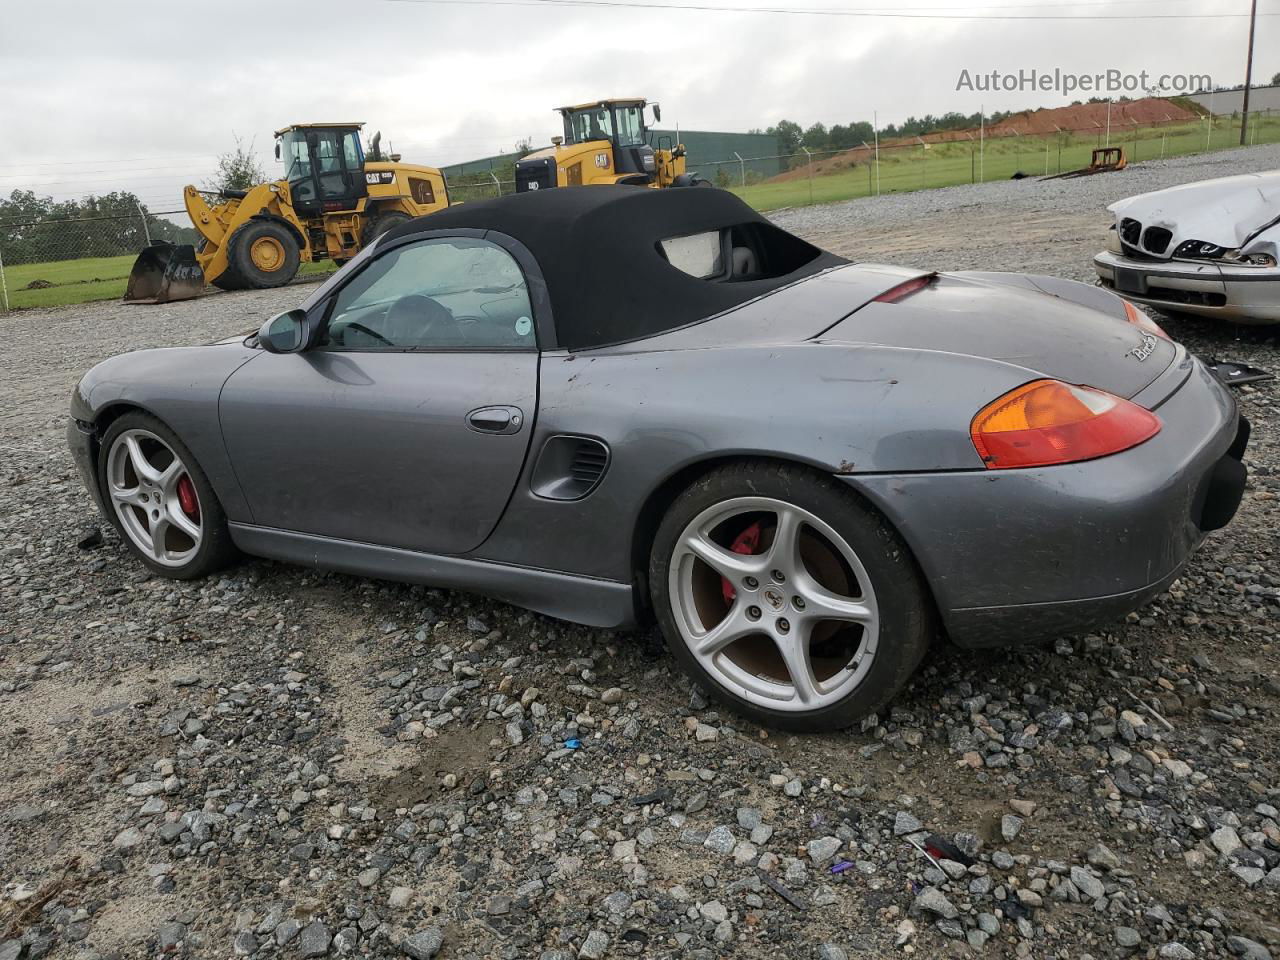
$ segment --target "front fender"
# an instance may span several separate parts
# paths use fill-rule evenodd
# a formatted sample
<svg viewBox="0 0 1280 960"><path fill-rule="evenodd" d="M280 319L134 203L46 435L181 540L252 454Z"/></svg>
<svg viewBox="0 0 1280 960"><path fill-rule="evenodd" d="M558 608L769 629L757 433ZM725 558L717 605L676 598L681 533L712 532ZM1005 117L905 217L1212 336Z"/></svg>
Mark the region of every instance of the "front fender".
<svg viewBox="0 0 1280 960"><path fill-rule="evenodd" d="M109 358L88 371L73 390L70 415L77 421L94 424L96 435L100 438L112 413L122 408L137 408L165 422L190 450L213 487L229 519L251 522L252 517L223 444L218 413L218 401L223 385L233 372L260 352L239 342L209 346L144 350Z"/></svg>

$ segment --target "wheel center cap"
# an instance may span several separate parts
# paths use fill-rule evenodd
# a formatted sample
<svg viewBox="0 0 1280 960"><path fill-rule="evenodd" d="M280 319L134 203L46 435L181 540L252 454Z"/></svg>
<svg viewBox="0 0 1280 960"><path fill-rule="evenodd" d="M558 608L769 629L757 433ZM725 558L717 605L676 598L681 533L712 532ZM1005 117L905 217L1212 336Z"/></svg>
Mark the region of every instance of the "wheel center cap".
<svg viewBox="0 0 1280 960"><path fill-rule="evenodd" d="M772 609L776 611L781 611L785 605L785 597L777 588L769 587L762 592L762 597L765 603Z"/></svg>

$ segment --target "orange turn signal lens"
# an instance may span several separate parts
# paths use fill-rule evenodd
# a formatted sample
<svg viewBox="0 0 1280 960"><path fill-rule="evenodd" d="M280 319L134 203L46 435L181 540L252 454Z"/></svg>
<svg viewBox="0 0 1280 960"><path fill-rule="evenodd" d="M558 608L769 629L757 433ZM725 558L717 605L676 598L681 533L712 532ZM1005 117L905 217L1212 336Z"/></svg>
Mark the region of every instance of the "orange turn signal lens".
<svg viewBox="0 0 1280 960"><path fill-rule="evenodd" d="M1003 469L1060 464L1094 459L1127 450L1153 437L1160 429L1160 421L1154 414L1132 402L1097 389L1046 379L1025 384L997 399L975 415L971 425L971 440L988 469Z"/></svg>
<svg viewBox="0 0 1280 960"><path fill-rule="evenodd" d="M1127 321L1136 327L1166 340L1173 340L1161 327L1146 314L1140 310L1132 303L1124 300L1124 307Z"/></svg>

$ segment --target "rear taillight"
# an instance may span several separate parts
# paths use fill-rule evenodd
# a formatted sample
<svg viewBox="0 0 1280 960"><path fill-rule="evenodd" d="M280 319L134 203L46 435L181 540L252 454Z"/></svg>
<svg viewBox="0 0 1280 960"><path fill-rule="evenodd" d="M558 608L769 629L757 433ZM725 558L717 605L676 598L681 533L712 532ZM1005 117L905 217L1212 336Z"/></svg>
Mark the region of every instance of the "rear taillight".
<svg viewBox="0 0 1280 960"><path fill-rule="evenodd" d="M994 401L974 416L971 426L971 440L988 469L1003 469L1071 463L1099 458L1137 446L1160 431L1160 421L1153 413L1129 401L1097 389L1045 379L1025 384Z"/></svg>
<svg viewBox="0 0 1280 960"><path fill-rule="evenodd" d="M1124 301L1124 307L1127 321L1138 328L1161 338L1172 341L1170 336L1147 315L1129 301Z"/></svg>

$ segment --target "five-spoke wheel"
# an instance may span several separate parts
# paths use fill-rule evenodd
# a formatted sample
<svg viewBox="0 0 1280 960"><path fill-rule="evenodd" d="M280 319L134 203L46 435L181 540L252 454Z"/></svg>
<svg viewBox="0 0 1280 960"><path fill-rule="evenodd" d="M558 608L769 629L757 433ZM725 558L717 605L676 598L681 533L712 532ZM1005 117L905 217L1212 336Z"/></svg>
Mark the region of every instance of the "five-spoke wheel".
<svg viewBox="0 0 1280 960"><path fill-rule="evenodd" d="M110 517L132 551L152 569L167 576L184 579L200 576L226 563L234 554L223 513L208 481L188 450L165 424L141 412L129 412L112 423L103 438L99 464L99 478Z"/></svg>
<svg viewBox="0 0 1280 960"><path fill-rule="evenodd" d="M868 671L876 654L879 621L875 594L860 558L844 538L816 515L796 505L763 496L729 499L706 509L687 525L675 547L669 573L669 589L680 634L704 668L728 687L748 699L781 710L808 710L835 703L856 687Z"/></svg>
<svg viewBox="0 0 1280 960"><path fill-rule="evenodd" d="M929 605L908 552L880 517L835 482L795 467L753 463L717 470L697 482L673 504L656 537L651 572L656 612L675 654L717 693L762 720L802 729L834 728L883 703L901 686L922 655L928 641Z"/></svg>
<svg viewBox="0 0 1280 960"><path fill-rule="evenodd" d="M107 493L125 534L136 547L164 566L179 567L188 562L199 548L203 538L199 499L187 467L161 438L144 429L132 429L117 435L107 454Z"/></svg>

